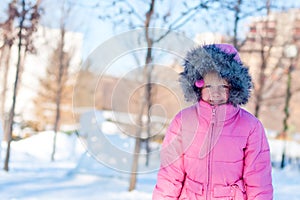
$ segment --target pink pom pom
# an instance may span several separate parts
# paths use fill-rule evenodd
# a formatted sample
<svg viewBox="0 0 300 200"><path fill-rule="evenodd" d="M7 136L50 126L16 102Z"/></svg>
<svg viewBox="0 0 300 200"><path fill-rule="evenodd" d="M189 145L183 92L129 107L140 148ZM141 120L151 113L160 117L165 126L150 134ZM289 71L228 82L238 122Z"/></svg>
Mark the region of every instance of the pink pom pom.
<svg viewBox="0 0 300 200"><path fill-rule="evenodd" d="M228 54L235 54L234 60L235 59L237 62L241 62L241 60L239 56L238 52L235 48L235 47L229 44L216 44L216 46L222 50L224 52Z"/></svg>
<svg viewBox="0 0 300 200"><path fill-rule="evenodd" d="M204 81L202 78L201 80L197 80L195 83L196 87L201 88L204 86Z"/></svg>

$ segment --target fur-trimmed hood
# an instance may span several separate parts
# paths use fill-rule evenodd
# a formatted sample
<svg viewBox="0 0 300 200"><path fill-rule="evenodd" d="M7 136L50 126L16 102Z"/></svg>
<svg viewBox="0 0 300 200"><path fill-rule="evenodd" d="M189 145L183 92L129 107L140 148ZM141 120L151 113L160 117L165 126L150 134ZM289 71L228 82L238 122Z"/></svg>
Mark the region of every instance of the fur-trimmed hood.
<svg viewBox="0 0 300 200"><path fill-rule="evenodd" d="M228 102L234 105L233 106L246 104L249 100L252 86L252 82L248 70L248 68L243 65L241 61L237 51L232 45L226 44L212 44L198 47L188 52L184 60L184 71L180 75L180 81L185 97L187 101L198 102L201 98L201 94L198 87L195 85L196 81L202 80L207 73L211 71L215 71L219 73L219 75L231 85Z"/></svg>

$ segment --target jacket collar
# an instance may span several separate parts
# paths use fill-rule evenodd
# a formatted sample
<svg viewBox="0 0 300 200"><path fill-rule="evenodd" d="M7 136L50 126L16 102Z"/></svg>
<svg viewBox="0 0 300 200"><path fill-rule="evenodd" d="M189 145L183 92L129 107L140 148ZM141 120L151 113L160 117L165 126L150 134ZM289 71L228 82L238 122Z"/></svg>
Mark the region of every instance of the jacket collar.
<svg viewBox="0 0 300 200"><path fill-rule="evenodd" d="M216 118L215 118L218 122L222 121L226 121L234 117L239 112L240 108L239 106L234 106L231 104L213 105L210 104L202 100L200 100L196 105L198 117L205 118L205 119L210 121L215 113Z"/></svg>

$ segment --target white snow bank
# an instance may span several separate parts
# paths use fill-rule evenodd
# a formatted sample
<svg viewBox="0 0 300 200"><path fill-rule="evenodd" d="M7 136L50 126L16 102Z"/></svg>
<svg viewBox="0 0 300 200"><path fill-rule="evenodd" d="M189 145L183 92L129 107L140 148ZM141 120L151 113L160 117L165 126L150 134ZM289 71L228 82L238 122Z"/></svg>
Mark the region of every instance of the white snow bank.
<svg viewBox="0 0 300 200"><path fill-rule="evenodd" d="M12 152L12 156L16 155L14 152L22 153L23 154L34 157L41 160L51 160L51 156L53 149L54 135L54 131L44 131L46 132L41 132L28 138L18 141L13 141L11 144ZM64 133L58 132L56 138L56 145L55 160L59 160L74 159L78 157L85 151L83 147L78 139L75 134L69 135Z"/></svg>

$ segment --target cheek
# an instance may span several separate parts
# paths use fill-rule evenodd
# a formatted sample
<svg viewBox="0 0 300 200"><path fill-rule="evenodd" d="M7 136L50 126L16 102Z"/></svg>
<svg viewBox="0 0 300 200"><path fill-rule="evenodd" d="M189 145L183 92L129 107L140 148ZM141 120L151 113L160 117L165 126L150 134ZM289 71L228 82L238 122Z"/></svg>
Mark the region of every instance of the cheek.
<svg viewBox="0 0 300 200"><path fill-rule="evenodd" d="M227 101L229 97L229 91L226 91L225 95L224 96L224 97Z"/></svg>
<svg viewBox="0 0 300 200"><path fill-rule="evenodd" d="M204 91L202 91L201 95L203 100L206 101L210 100L210 94L208 92Z"/></svg>
<svg viewBox="0 0 300 200"><path fill-rule="evenodd" d="M223 94L222 92L222 97L226 99L228 99L229 93L228 92L224 92Z"/></svg>
<svg viewBox="0 0 300 200"><path fill-rule="evenodd" d="M220 99L222 99L227 101L229 97L229 92L222 92L224 93L220 93Z"/></svg>

